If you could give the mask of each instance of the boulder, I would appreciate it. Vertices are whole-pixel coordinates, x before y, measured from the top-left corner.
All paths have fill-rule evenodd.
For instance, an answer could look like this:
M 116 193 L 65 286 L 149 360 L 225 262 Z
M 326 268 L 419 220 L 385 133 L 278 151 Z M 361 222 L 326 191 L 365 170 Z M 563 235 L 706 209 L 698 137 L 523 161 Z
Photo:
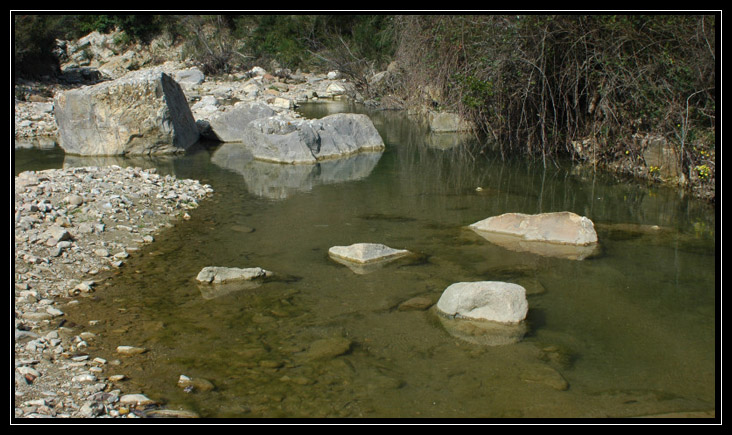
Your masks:
M 81 155 L 123 155 L 164 154 L 184 151 L 199 140 L 199 132 L 183 92 L 179 84 L 159 68 L 154 68 L 130 73 L 119 79 L 71 90 L 58 94 L 54 103 L 54 110 L 59 132 L 59 143 L 66 153 Z
M 204 267 L 197 276 L 197 281 L 207 284 L 222 284 L 233 281 L 238 281 L 242 280 L 249 281 L 259 278 L 270 276 L 272 272 L 270 272 L 258 267 L 252 268 L 212 267 Z
M 528 304 L 525 290 L 522 286 L 511 283 L 495 281 L 481 281 L 479 282 L 462 282 L 453 284 L 445 289 L 436 306 L 439 312 L 449 317 L 489 321 L 508 324 L 517 324 L 524 320 L 528 311 Z
M 457 113 L 445 112 L 430 112 L 428 115 L 428 119 L 429 127 L 432 132 L 450 132 L 469 131 L 473 129 L 473 124 L 464 119 Z
M 384 149 L 384 142 L 368 116 L 360 114 L 334 114 L 320 119 L 304 120 L 280 116 L 276 116 L 254 120 L 247 125 L 242 142 L 250 148 L 255 159 L 271 162 L 293 164 L 313 164 L 323 160 L 345 157 L 363 151 L 380 151 Z
M 207 99 L 197 108 L 201 113 L 205 113 L 204 117 L 198 120 L 199 126 L 202 126 L 202 132 L 208 138 L 222 142 L 237 142 L 242 141 L 245 136 L 245 130 L 251 121 L 274 116 L 276 113 L 272 108 L 261 102 L 239 102 L 230 107 L 219 109 L 217 104 Z M 211 106 L 217 109 L 212 110 Z
M 521 252 L 531 252 L 541 255 L 580 260 L 588 257 L 596 251 L 598 239 L 595 231 L 593 222 L 589 219 L 570 212 L 557 212 L 531 215 L 518 213 L 509 213 L 488 218 L 470 225 L 469 228 L 493 243 L 505 248 Z

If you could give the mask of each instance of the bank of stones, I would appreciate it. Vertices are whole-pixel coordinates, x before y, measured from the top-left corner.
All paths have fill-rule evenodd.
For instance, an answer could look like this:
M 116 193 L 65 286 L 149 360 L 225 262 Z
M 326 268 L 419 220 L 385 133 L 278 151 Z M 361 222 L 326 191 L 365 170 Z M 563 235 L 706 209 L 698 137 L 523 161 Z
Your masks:
M 64 312 L 66 305 L 76 303 L 75 296 L 93 292 L 100 274 L 119 267 L 144 244 L 152 242 L 156 233 L 189 216 L 198 203 L 213 192 L 210 186 L 138 168 L 104 167 L 86 167 L 24 172 L 15 177 L 14 210 L 15 247 L 14 252 L 14 413 L 16 417 L 138 417 L 149 404 L 130 403 L 116 383 L 125 378 L 123 373 L 117 373 L 115 363 L 93 356 L 94 333 L 82 330 L 86 325 L 80 325 L 81 331 L 67 327 Z

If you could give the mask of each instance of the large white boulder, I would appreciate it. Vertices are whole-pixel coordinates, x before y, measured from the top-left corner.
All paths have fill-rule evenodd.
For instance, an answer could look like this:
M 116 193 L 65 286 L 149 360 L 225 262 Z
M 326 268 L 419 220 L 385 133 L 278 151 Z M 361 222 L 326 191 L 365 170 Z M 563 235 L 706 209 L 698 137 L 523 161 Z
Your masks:
M 528 304 L 525 290 L 522 286 L 511 283 L 495 281 L 480 281 L 478 282 L 462 282 L 453 284 L 446 288 L 437 303 L 436 307 L 439 312 L 450 317 L 489 321 L 508 324 L 514 324 L 522 322 L 526 317 L 528 310 Z
M 164 154 L 184 151 L 199 140 L 199 132 L 181 87 L 175 80 L 158 68 L 154 68 L 130 73 L 119 79 L 67 91 L 57 95 L 54 102 L 54 111 L 59 133 L 59 143 L 66 153 L 81 155 L 121 155 Z
M 569 212 L 556 212 L 531 215 L 519 213 L 508 213 L 488 218 L 470 225 L 469 228 L 486 239 L 495 244 L 511 250 L 522 252 L 531 252 L 539 255 L 579 260 L 586 258 L 596 252 L 598 238 L 592 221 L 586 217 Z

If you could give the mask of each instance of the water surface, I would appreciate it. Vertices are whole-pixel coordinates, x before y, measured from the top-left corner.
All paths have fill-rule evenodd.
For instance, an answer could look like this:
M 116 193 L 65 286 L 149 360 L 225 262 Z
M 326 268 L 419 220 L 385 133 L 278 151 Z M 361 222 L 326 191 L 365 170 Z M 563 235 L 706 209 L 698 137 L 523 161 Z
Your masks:
M 156 242 L 133 255 L 93 296 L 63 311 L 78 329 L 98 333 L 89 350 L 110 360 L 106 375 L 122 373 L 129 377 L 119 385 L 126 392 L 141 392 L 166 403 L 167 407 L 193 410 L 205 417 L 278 418 L 301 417 L 467 417 L 624 417 L 713 410 L 716 404 L 715 210 L 669 189 L 628 181 L 558 163 L 545 168 L 540 162 L 504 161 L 495 156 L 472 153 L 460 145 L 472 139 L 453 135 L 432 136 L 400 112 L 371 112 L 371 116 L 386 144 L 386 150 L 313 166 L 287 166 L 250 161 L 237 145 L 225 144 L 173 158 L 75 158 L 56 151 L 15 150 L 16 172 L 47 167 L 110 164 L 157 167 L 158 171 L 211 184 L 216 193 L 191 213 L 193 217 L 156 236 Z M 431 309 L 401 310 L 399 305 L 415 296 L 437 300 L 444 289 L 454 282 L 484 280 L 512 281 L 528 288 L 527 333 L 519 343 L 492 347 L 467 341 L 446 327 Z M 594 220 L 602 249 L 593 257 L 577 261 L 512 251 L 492 244 L 466 228 L 468 224 L 505 212 L 535 213 L 568 210 Z M 363 275 L 328 259 L 328 247 L 369 241 L 411 251 L 417 254 Z M 195 277 L 204 266 L 262 267 L 277 274 L 277 278 L 256 287 L 214 295 L 196 284 Z M 208 380 L 214 387 L 187 392 L 176 385 L 180 374 Z M 309 105 L 304 112 L 311 117 L 358 109 L 345 105 Z M 122 358 L 113 353 L 118 344 L 149 348 L 144 355 Z M 313 359 L 311 348 L 330 343 L 335 354 Z

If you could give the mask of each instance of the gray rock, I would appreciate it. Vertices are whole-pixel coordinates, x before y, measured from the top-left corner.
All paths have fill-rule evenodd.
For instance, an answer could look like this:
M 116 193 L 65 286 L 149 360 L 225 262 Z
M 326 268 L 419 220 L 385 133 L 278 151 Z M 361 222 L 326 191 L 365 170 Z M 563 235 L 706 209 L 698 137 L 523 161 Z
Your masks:
M 329 249 L 329 255 L 336 258 L 362 264 L 396 259 L 410 254 L 410 251 L 406 250 L 394 249 L 382 244 L 368 243 L 357 243 L 349 246 L 334 246 Z
M 279 163 L 296 164 L 312 164 L 324 160 L 344 157 L 363 151 L 379 151 L 384 149 L 383 141 L 370 119 L 366 115 L 356 114 L 337 114 L 314 120 L 303 120 L 280 116 L 256 120 L 248 124 L 242 142 L 249 146 L 255 159 Z
M 210 115 L 198 120 L 199 125 L 203 128 L 202 134 L 211 139 L 223 142 L 238 142 L 243 140 L 245 136 L 245 128 L 253 121 L 257 119 L 267 118 L 276 115 L 275 111 L 264 103 L 258 102 L 240 102 L 231 107 L 227 107 L 225 110 L 209 111 Z
M 521 322 L 525 319 L 528 309 L 528 303 L 526 299 L 526 290 L 521 286 L 516 284 L 496 281 L 481 281 L 479 282 L 464 282 L 452 284 L 445 289 L 436 306 L 440 313 L 452 317 L 485 320 L 502 323 L 513 324 Z
M 160 69 L 153 68 L 130 73 L 119 79 L 67 91 L 57 95 L 54 102 L 54 111 L 59 131 L 59 144 L 66 153 L 82 155 L 116 155 L 161 154 L 185 151 L 199 139 L 199 132 L 180 85 Z
M 596 252 L 598 239 L 595 231 L 593 222 L 589 219 L 570 212 L 557 212 L 532 215 L 517 213 L 509 213 L 488 218 L 470 225 L 469 228 L 491 242 L 508 249 L 521 252 L 531 252 L 539 255 L 581 260 L 590 256 Z
M 250 281 L 259 278 L 263 278 L 271 275 L 271 272 L 270 272 L 258 267 L 252 268 L 215 267 L 214 265 L 209 267 L 204 267 L 199 273 L 196 279 L 201 283 L 212 284 L 222 284 L 233 281 L 242 281 L 240 280 Z
M 500 233 L 517 236 L 529 240 L 576 245 L 590 245 L 598 241 L 593 222 L 589 219 L 570 212 L 556 212 L 531 215 L 519 213 L 508 213 L 498 216 L 491 217 L 473 224 L 469 226 L 475 230 Z

